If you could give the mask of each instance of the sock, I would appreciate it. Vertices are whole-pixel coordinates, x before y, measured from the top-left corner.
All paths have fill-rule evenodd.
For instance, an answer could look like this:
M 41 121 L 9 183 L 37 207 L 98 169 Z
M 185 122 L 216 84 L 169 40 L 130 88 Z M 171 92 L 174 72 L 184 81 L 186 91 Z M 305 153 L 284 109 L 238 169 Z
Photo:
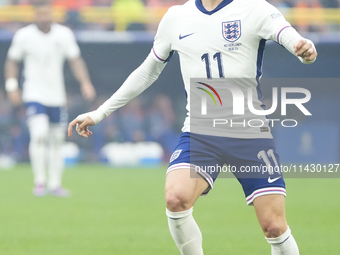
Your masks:
M 169 229 L 174 241 L 176 244 L 182 255 L 203 255 L 202 242 L 202 237 L 201 232 L 199 228 L 192 215 L 193 208 L 189 208 L 191 209 L 185 211 L 179 212 L 172 212 L 166 209 L 166 213 L 168 217 L 168 221 Z
M 291 234 L 291 231 L 289 227 L 285 233 L 280 236 L 276 238 L 266 238 L 268 243 L 271 244 L 271 254 L 274 255 L 299 255 L 299 250 L 296 242 L 294 238 Z
M 64 140 L 64 135 L 65 131 L 63 125 L 59 125 L 55 124 L 54 125 L 50 125 L 49 140 L 49 145 L 48 166 L 49 174 L 48 183 L 48 187 L 51 191 L 52 190 L 59 188 L 61 185 L 62 177 L 64 166 L 64 162 L 62 152 L 62 147 Z
M 43 114 L 33 116 L 28 119 L 28 126 L 30 134 L 29 153 L 30 161 L 32 168 L 34 176 L 34 181 L 35 185 L 45 185 L 46 179 L 46 143 L 48 135 L 48 120 L 47 116 Z
M 39 141 L 35 141 L 31 139 L 30 143 L 29 144 L 29 156 L 34 176 L 34 181 L 35 185 L 44 185 L 46 181 L 45 164 L 45 144 Z

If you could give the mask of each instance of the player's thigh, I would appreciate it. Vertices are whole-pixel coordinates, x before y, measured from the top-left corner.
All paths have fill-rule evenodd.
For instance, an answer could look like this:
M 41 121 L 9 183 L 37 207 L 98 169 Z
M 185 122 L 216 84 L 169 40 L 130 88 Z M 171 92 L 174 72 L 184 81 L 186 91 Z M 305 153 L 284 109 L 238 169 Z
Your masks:
M 200 174 L 189 168 L 182 168 L 169 172 L 166 177 L 165 190 L 165 195 L 167 207 L 170 211 L 181 211 L 186 210 L 192 207 L 199 196 L 210 187 L 208 183 Z
M 65 140 L 67 125 L 67 113 L 65 108 L 63 107 L 46 107 L 46 111 L 48 115 L 50 124 L 50 135 L 49 137 L 50 143 L 55 144 L 60 144 Z
M 65 107 L 61 106 L 59 107 L 46 107 L 46 111 L 47 113 L 51 124 L 61 125 L 65 125 L 65 129 L 67 127 L 67 123 L 68 115 Z
M 288 228 L 285 215 L 285 199 L 284 195 L 276 194 L 266 195 L 258 197 L 254 199 L 253 203 L 258 220 L 263 231 L 267 237 L 277 237 L 283 234 Z
M 276 152 L 274 141 L 271 139 L 239 139 L 229 138 L 226 144 L 228 145 L 227 156 L 227 163 L 231 165 L 231 168 L 234 168 L 234 174 L 242 186 L 246 199 L 248 205 L 252 205 L 253 201 L 258 197 L 275 194 L 280 195 L 286 195 L 285 183 L 279 167 L 280 163 L 278 154 Z
M 47 115 L 45 114 L 36 114 L 38 115 L 29 116 L 31 117 L 27 119 L 27 123 L 30 135 L 31 140 L 39 141 L 42 142 L 48 139 L 49 129 L 49 120 Z
M 167 170 L 166 185 L 165 189 L 167 208 L 171 211 L 179 211 L 191 208 L 200 195 L 207 195 L 213 187 L 214 181 L 218 175 L 218 170 L 211 173 L 205 170 L 212 166 L 221 165 L 221 160 L 217 152 L 218 148 L 214 147 L 216 143 L 211 137 L 197 134 L 193 134 L 188 132 L 183 132 L 180 137 L 176 148 L 170 159 L 169 166 Z
M 49 127 L 49 119 L 48 115 L 46 111 L 46 107 L 38 103 L 34 102 L 28 102 L 30 103 L 25 103 L 26 111 L 26 119 L 30 134 L 31 140 L 40 140 L 45 139 L 48 137 Z
M 56 124 L 50 123 L 49 130 L 49 139 L 50 143 L 55 144 L 61 144 L 64 142 L 66 135 L 66 126 L 63 122 L 63 124 Z

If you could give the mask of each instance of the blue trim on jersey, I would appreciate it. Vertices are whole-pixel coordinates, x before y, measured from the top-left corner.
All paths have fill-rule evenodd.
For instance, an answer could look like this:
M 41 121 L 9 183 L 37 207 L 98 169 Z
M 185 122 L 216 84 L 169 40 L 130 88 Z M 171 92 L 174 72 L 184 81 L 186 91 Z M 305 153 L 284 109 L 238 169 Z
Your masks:
M 215 9 L 211 11 L 207 11 L 203 5 L 202 6 L 201 0 L 196 0 L 195 3 L 197 8 L 203 13 L 209 15 L 211 15 L 218 11 L 232 2 L 234 0 L 223 0 Z
M 163 62 L 165 63 L 169 62 L 171 59 L 174 53 L 174 51 L 172 50 L 169 55 L 168 58 Z
M 165 62 L 166 60 L 163 59 L 158 56 L 155 51 L 153 47 L 153 52 L 154 54 L 157 58 L 158 59 L 161 61 Z
M 168 58 L 164 60 L 165 59 L 160 58 L 156 53 L 153 47 L 152 51 L 153 49 L 153 52 L 157 59 L 159 59 L 159 60 L 164 62 L 165 63 L 169 62 L 171 59 L 174 53 L 173 49 L 169 54 Z
M 283 31 L 284 30 L 287 28 L 290 28 L 292 26 L 286 26 L 280 30 L 277 36 L 277 43 L 281 45 L 280 42 L 280 41 L 279 38 L 280 40 L 280 35 Z
M 263 96 L 262 92 L 261 87 L 260 77 L 262 76 L 262 68 L 264 52 L 265 48 L 266 40 L 264 39 L 262 39 L 259 44 L 257 60 L 257 72 L 256 79 L 258 84 L 257 87 L 258 100 L 262 102 Z M 265 109 L 265 107 L 263 104 L 262 107 L 263 108 Z
M 259 44 L 257 60 L 257 76 L 255 77 L 260 78 L 262 74 L 262 66 L 264 53 L 266 41 L 265 39 L 262 39 Z

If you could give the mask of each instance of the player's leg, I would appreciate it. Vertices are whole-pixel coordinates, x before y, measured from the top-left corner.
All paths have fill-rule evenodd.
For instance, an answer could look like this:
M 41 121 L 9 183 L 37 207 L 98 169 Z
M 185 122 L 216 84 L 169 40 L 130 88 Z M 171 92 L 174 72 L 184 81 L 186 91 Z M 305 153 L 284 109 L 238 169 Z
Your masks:
M 202 237 L 201 232 L 192 215 L 194 203 L 201 194 L 206 194 L 212 189 L 214 180 L 217 178 L 218 170 L 213 173 L 203 171 L 202 168 L 208 166 L 220 165 L 219 156 L 215 153 L 219 150 L 213 147 L 217 142 L 211 137 L 195 134 L 185 133 L 181 135 L 177 148 L 171 157 L 169 166 L 167 172 L 165 191 L 166 204 L 167 208 L 166 210 L 170 232 L 176 244 L 182 255 L 203 255 L 202 242 Z
M 197 199 L 209 186 L 206 180 L 193 170 L 189 168 L 184 168 L 172 171 L 167 174 L 165 186 L 165 191 L 166 203 L 167 209 L 173 212 L 178 212 L 190 209 L 194 204 Z
M 68 196 L 69 192 L 62 188 L 62 176 L 64 168 L 64 162 L 62 154 L 62 146 L 64 142 L 65 136 L 65 125 L 51 124 L 50 127 L 49 145 L 48 166 L 49 175 L 48 178 L 48 188 L 52 195 L 63 196 Z
M 49 144 L 48 167 L 49 174 L 48 181 L 48 187 L 50 194 L 56 196 L 65 197 L 69 196 L 69 191 L 65 190 L 62 186 L 62 176 L 64 169 L 64 161 L 62 153 L 62 147 L 64 143 L 66 131 L 66 120 L 67 116 L 65 110 L 60 107 L 47 107 L 47 111 L 49 115 L 50 121 Z
M 271 195 L 266 195 L 255 198 L 253 202 L 258 220 L 263 231 L 269 244 L 271 244 L 271 255 L 298 255 L 299 253 L 298 247 L 292 234 L 287 224 L 285 214 L 285 197 L 282 195 L 275 194 Z
M 279 157 L 276 151 L 275 145 L 273 139 L 237 139 L 229 138 L 227 143 L 228 145 L 228 158 L 229 164 L 236 167 L 238 171 L 235 174 L 242 186 L 245 194 L 248 205 L 254 205 L 258 219 L 268 242 L 272 245 L 272 255 L 297 255 L 299 252 L 295 241 L 291 234 L 286 222 L 285 213 L 285 198 L 286 194 L 285 185 L 282 174 L 279 167 L 280 166 Z
M 199 255 L 203 254 L 202 243 L 202 236 L 199 228 L 192 215 L 193 210 L 193 206 L 198 197 L 206 190 L 208 189 L 209 185 L 205 179 L 204 179 L 198 174 L 189 168 L 184 168 L 172 171 L 167 174 L 165 188 L 166 208 L 166 213 L 168 217 L 169 230 L 176 244 L 182 255 Z
M 49 122 L 47 114 L 37 114 L 35 115 L 30 115 L 27 121 L 30 135 L 29 154 L 30 160 L 34 176 L 34 181 L 35 187 L 33 191 L 34 195 L 41 196 L 45 195 L 46 172 L 46 145 L 48 137 L 49 127 Z

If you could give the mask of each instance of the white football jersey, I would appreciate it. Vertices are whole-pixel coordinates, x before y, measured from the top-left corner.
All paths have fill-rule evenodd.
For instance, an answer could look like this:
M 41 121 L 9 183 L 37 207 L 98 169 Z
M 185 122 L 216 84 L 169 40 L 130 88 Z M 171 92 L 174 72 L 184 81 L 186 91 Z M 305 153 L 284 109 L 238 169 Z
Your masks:
M 66 103 L 66 95 L 64 82 L 63 69 L 65 59 L 73 59 L 80 56 L 80 51 L 75 39 L 74 35 L 70 29 L 64 26 L 53 23 L 49 33 L 44 33 L 38 29 L 37 25 L 33 24 L 27 26 L 17 31 L 14 37 L 7 56 L 11 59 L 24 62 L 23 102 L 37 102 L 47 106 L 64 106 Z
M 188 116 L 185 121 L 182 132 L 190 132 L 190 99 L 194 92 L 190 92 L 190 78 L 234 78 L 251 80 L 250 85 L 252 91 L 254 108 L 263 110 L 261 106 L 262 95 L 259 80 L 262 74 L 262 61 L 266 40 L 273 40 L 280 43 L 280 34 L 287 28 L 291 27 L 279 11 L 264 0 L 225 0 L 214 10 L 209 12 L 202 5 L 200 0 L 190 0 L 183 5 L 171 7 L 165 15 L 160 23 L 154 43 L 153 50 L 155 58 L 160 61 L 166 61 L 174 50 L 179 53 L 181 69 L 188 101 L 187 106 Z M 222 128 L 219 133 L 217 129 L 206 131 L 197 131 L 198 133 L 239 138 L 273 138 L 267 121 L 266 126 L 262 128 L 247 127 L 243 128 Z M 251 113 L 245 103 L 245 115 L 240 119 L 259 119 L 266 120 L 266 116 L 257 116 Z M 248 88 L 242 88 L 245 95 Z M 230 118 L 234 117 L 230 109 Z

